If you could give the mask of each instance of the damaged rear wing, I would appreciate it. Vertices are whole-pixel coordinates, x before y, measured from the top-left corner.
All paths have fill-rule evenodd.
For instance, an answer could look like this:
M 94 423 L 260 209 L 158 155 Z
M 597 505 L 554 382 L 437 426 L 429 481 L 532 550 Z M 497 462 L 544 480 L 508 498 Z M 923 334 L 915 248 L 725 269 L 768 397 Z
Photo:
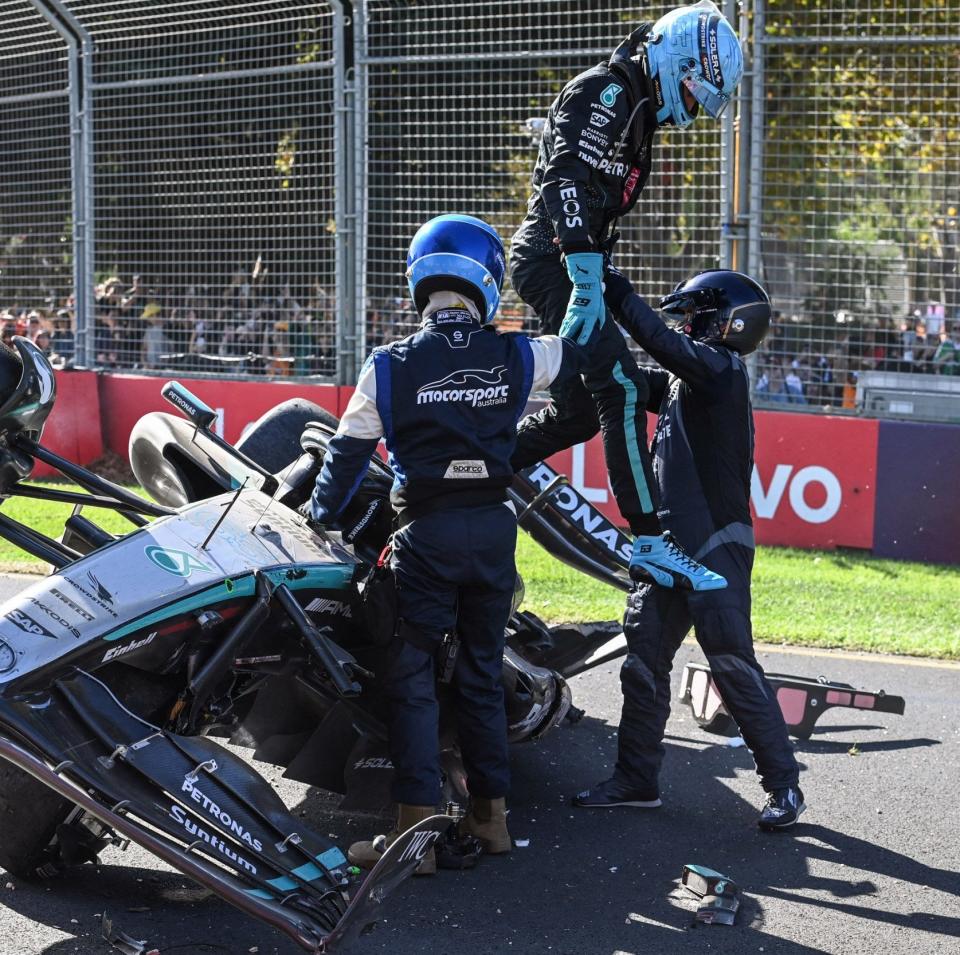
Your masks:
M 766 678 L 776 695 L 790 735 L 803 739 L 809 738 L 819 717 L 828 709 L 837 707 L 903 715 L 906 703 L 902 697 L 889 694 L 882 690 L 874 691 L 859 690 L 848 684 L 829 681 L 822 677 L 814 679 L 782 674 L 767 673 Z M 738 727 L 724 704 L 708 665 L 699 663 L 688 663 L 684 668 L 681 680 L 679 699 L 689 704 L 693 715 L 700 727 L 708 732 L 731 736 L 739 735 Z
M 551 554 L 568 565 L 605 583 L 626 591 L 632 588 L 628 570 L 633 541 L 616 527 L 561 475 L 545 463 L 541 462 L 517 473 L 509 493 L 517 509 L 519 526 Z

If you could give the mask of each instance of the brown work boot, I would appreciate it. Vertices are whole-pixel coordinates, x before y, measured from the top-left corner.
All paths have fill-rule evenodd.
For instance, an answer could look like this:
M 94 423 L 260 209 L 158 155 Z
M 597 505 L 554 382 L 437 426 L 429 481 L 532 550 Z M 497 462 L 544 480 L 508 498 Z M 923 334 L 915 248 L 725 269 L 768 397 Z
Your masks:
M 349 861 L 354 865 L 364 869 L 372 869 L 386 850 L 399 836 L 418 823 L 436 814 L 435 808 L 431 806 L 415 806 L 398 804 L 398 816 L 396 825 L 389 834 L 376 836 L 373 840 L 360 841 L 352 844 L 347 853 Z M 436 856 L 432 846 L 415 871 L 414 875 L 431 875 L 436 873 Z
M 479 840 L 488 854 L 508 854 L 512 848 L 512 841 L 506 825 L 505 798 L 491 799 L 472 797 L 470 812 L 460 824 L 462 829 Z

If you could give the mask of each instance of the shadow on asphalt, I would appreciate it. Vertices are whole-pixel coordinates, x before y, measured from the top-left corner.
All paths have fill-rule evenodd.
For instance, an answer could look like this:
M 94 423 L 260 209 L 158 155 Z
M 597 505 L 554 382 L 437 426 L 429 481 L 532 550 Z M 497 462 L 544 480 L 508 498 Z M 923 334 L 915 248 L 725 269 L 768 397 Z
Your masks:
M 813 754 L 840 754 L 849 753 L 853 745 L 861 753 L 895 752 L 911 749 L 932 747 L 941 745 L 941 741 L 925 738 L 902 740 L 879 740 L 853 743 L 819 739 L 812 739 L 804 741 L 803 745 L 806 752 Z
M 877 888 L 864 872 L 960 895 L 959 875 L 826 827 L 829 807 L 815 805 L 795 834 L 762 834 L 755 825 L 762 794 L 758 786 L 755 804 L 742 799 L 725 781 L 754 769 L 749 752 L 711 744 L 713 737 L 669 737 L 663 780 L 664 807 L 659 810 L 582 811 L 569 808 L 569 796 L 608 774 L 616 745 L 611 726 L 590 716 L 541 742 L 514 747 L 510 828 L 515 839 L 530 839 L 530 845 L 502 858 L 485 858 L 473 872 L 446 872 L 405 886 L 385 907 L 386 921 L 357 945 L 357 953 L 388 952 L 541 953 L 580 955 L 645 952 L 668 953 L 725 949 L 795 955 L 822 950 L 777 937 L 767 930 L 768 912 L 785 902 L 809 908 L 811 919 L 842 913 L 873 923 L 956 937 L 960 932 L 960 920 L 932 912 L 890 913 L 877 905 Z M 21 885 L 2 900 L 25 917 L 77 935 L 42 949 L 44 955 L 110 952 L 92 915 L 106 909 L 129 935 L 145 937 L 165 955 L 258 951 L 291 955 L 299 949 L 214 898 L 204 898 L 179 875 L 116 865 L 78 870 L 48 887 L 58 895 L 58 921 L 52 921 L 49 891 Z M 741 885 L 745 898 L 734 928 L 694 927 L 695 898 L 676 885 L 684 863 L 698 863 L 724 872 Z M 342 843 L 385 829 L 383 818 L 332 812 L 328 794 L 312 790 L 297 808 L 323 834 L 336 832 Z M 811 753 L 845 752 L 849 746 L 820 739 L 802 744 Z M 824 877 L 825 862 L 848 866 L 857 880 Z M 933 740 L 910 740 L 870 746 L 879 751 L 934 744 Z M 62 915 L 76 909 L 79 926 Z

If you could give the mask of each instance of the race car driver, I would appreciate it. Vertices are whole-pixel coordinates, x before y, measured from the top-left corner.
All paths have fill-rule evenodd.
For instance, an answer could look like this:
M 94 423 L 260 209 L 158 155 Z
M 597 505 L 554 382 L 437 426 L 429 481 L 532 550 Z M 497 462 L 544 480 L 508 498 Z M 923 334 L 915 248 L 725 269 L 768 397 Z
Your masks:
M 634 207 L 650 175 L 655 134 L 660 127 L 688 127 L 701 111 L 716 120 L 731 101 L 743 72 L 742 53 L 734 30 L 710 0 L 672 10 L 653 25 L 643 24 L 604 62 L 569 81 L 548 111 L 534 172 L 527 214 L 511 242 L 511 278 L 518 295 L 536 311 L 543 332 L 587 336 L 603 317 L 604 305 L 601 286 L 604 258 L 617 219 Z M 595 358 L 583 376 L 553 385 L 551 406 L 522 420 L 514 466 L 522 470 L 558 451 L 587 440 L 601 430 L 610 482 L 621 514 L 637 537 L 632 562 L 635 569 L 662 586 L 699 590 L 723 586 L 721 581 L 684 555 L 673 540 L 663 538 L 657 516 L 657 495 L 646 444 L 646 383 L 616 326 L 610 323 L 599 332 Z
M 719 270 L 702 272 L 682 283 L 659 304 L 664 313 L 677 321 L 670 329 L 615 269 L 606 277 L 606 301 L 623 327 L 662 367 L 644 370 L 649 384 L 648 409 L 659 412 L 652 452 L 661 505 L 661 522 L 695 558 L 727 577 L 727 589 L 694 594 L 639 585 L 629 596 L 624 625 L 629 651 L 621 670 L 623 706 L 618 738 L 618 757 L 613 777 L 573 798 L 579 807 L 635 806 L 653 808 L 661 805 L 658 778 L 664 753 L 662 741 L 670 706 L 670 672 L 673 658 L 692 625 L 724 701 L 753 755 L 762 786 L 769 794 L 758 823 L 765 830 L 791 828 L 805 808 L 797 764 L 779 705 L 754 654 L 750 615 L 754 539 L 749 505 L 754 433 L 747 372 L 742 358 L 756 348 L 768 330 L 771 312 L 768 296 L 756 282 L 741 273 Z
M 394 536 L 392 564 L 397 586 L 398 630 L 386 653 L 384 681 L 389 707 L 390 755 L 395 768 L 392 795 L 399 808 L 396 828 L 383 841 L 355 843 L 349 854 L 352 863 L 370 868 L 397 835 L 435 812 L 441 796 L 434 658 L 445 636 L 455 630 L 461 641 L 451 680 L 471 805 L 463 827 L 492 853 L 509 853 L 512 844 L 506 825 L 505 799 L 509 788 L 506 721 L 501 677 L 504 635 L 515 587 L 516 513 L 505 495 L 514 475 L 510 462 L 516 439 L 516 426 L 531 391 L 580 372 L 587 350 L 562 338 L 498 334 L 490 323 L 497 312 L 505 269 L 504 248 L 495 230 L 478 218 L 447 214 L 426 222 L 412 239 L 407 260 L 409 289 L 424 323 L 414 335 L 376 349 L 366 361 L 336 435 L 331 440 L 307 511 L 313 522 L 333 524 L 355 492 L 380 438 L 384 436 L 395 478 L 391 496 L 400 528 Z M 422 874 L 436 871 L 433 850 L 417 870 Z

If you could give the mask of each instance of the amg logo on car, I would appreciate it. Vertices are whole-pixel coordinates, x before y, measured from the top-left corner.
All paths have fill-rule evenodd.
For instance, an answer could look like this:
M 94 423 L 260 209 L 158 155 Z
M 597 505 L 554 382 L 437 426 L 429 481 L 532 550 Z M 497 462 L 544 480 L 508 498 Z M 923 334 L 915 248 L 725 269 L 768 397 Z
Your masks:
M 347 618 L 352 618 L 352 614 L 351 607 L 345 602 L 324 598 L 314 598 L 305 608 L 305 610 L 312 613 L 337 615 Z
M 76 614 L 83 619 L 89 622 L 93 622 L 95 617 L 86 610 L 78 605 L 70 598 L 59 590 L 52 588 L 50 593 L 72 610 Z
M 114 647 L 105 654 L 102 660 L 105 663 L 152 643 L 157 634 L 156 630 L 144 638 L 121 646 Z
M 256 851 L 261 853 L 263 849 L 262 842 L 245 829 L 241 823 L 231 817 L 228 812 L 222 809 L 196 786 L 185 778 L 181 787 L 182 792 L 187 793 L 194 802 L 202 806 L 206 812 L 217 819 L 219 823 Z
M 205 842 L 212 848 L 217 850 L 228 859 L 238 866 L 253 874 L 257 873 L 256 866 L 239 854 L 235 852 L 216 835 L 208 832 L 188 817 L 184 810 L 179 805 L 172 805 L 168 814 L 192 836 Z
M 32 635 L 41 636 L 51 639 L 57 639 L 54 633 L 49 631 L 34 620 L 33 618 L 19 610 L 13 610 L 5 614 L 5 617 L 13 623 L 24 632 Z
M 476 369 L 466 369 L 454 372 L 442 379 L 420 387 L 417 392 L 417 405 L 438 402 L 468 402 L 471 407 L 484 407 L 497 404 L 503 404 L 508 401 L 509 385 L 503 382 L 507 372 L 506 366 L 498 366 L 490 370 Z

